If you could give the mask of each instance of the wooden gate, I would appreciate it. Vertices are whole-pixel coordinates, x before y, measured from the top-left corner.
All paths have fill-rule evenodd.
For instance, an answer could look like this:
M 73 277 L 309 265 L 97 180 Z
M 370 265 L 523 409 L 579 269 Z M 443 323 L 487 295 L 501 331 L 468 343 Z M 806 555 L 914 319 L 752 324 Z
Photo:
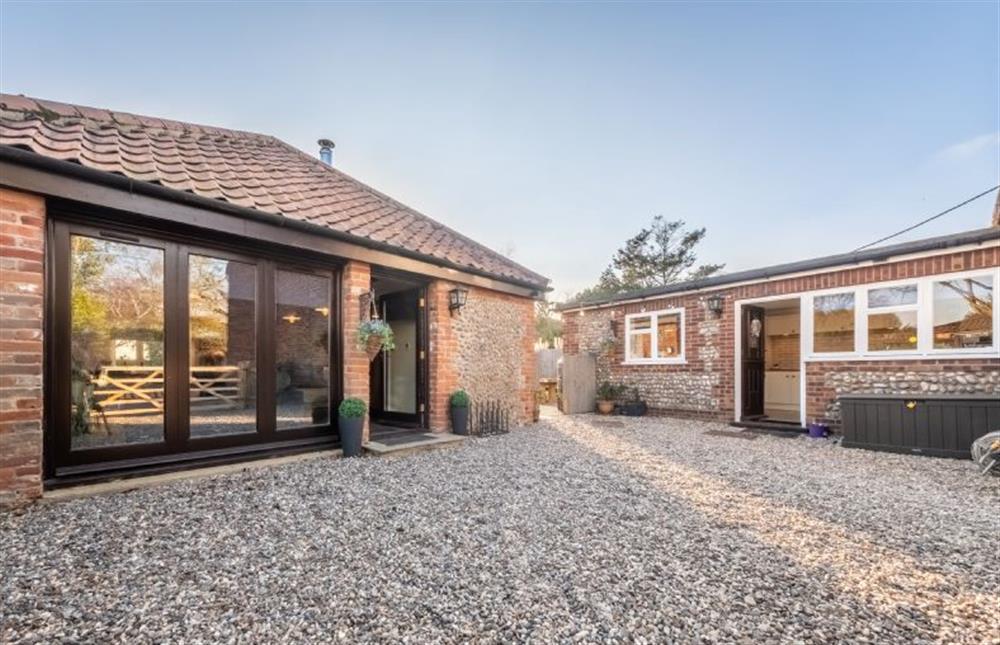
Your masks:
M 163 366 L 104 366 L 94 381 L 94 399 L 106 417 L 159 413 L 163 412 L 164 370 Z M 238 409 L 244 407 L 247 391 L 246 369 L 240 366 L 206 366 L 190 368 L 190 403 L 193 410 Z
M 595 408 L 596 392 L 596 360 L 594 356 L 587 354 L 582 355 L 564 355 L 561 361 L 559 371 L 559 392 L 560 410 L 567 414 L 586 413 L 593 412 Z

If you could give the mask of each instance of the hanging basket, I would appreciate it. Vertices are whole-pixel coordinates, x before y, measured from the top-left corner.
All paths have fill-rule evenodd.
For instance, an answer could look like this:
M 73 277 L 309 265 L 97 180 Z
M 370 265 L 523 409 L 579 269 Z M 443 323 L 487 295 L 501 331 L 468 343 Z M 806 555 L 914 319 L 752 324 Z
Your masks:
M 372 336 L 368 338 L 365 346 L 365 350 L 370 361 L 373 361 L 381 352 L 383 345 L 383 338 L 379 336 Z

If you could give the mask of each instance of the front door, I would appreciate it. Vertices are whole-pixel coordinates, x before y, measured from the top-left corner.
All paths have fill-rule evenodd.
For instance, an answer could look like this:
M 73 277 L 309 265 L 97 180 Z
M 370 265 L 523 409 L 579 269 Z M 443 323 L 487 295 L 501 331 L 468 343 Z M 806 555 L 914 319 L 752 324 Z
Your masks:
M 743 306 L 741 361 L 742 361 L 742 416 L 744 420 L 764 416 L 764 334 L 765 312 L 763 308 L 754 306 Z
M 371 373 L 371 411 L 373 420 L 392 424 L 425 426 L 422 412 L 424 375 L 421 369 L 426 355 L 424 345 L 426 338 L 423 328 L 423 288 L 389 294 L 379 300 L 379 312 L 393 330 L 395 348 L 383 351 L 373 362 Z

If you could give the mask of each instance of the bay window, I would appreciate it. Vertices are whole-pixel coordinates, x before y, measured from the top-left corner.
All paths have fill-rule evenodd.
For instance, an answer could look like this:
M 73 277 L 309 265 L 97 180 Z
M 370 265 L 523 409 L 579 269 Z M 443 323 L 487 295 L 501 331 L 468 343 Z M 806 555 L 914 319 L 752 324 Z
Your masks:
M 626 317 L 625 328 L 625 362 L 630 363 L 677 363 L 684 362 L 683 328 L 683 309 L 675 309 L 649 313 L 633 314 Z

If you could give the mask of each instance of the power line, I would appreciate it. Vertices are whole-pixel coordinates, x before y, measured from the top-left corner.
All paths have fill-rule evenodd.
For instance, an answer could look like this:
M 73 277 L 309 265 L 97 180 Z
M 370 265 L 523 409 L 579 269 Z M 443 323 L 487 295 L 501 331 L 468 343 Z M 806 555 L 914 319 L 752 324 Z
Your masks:
M 1000 188 L 999 184 L 974 196 L 956 205 L 923 220 L 909 227 L 870 243 L 857 248 L 853 252 L 857 252 L 876 245 L 911 231 L 962 207 Z

